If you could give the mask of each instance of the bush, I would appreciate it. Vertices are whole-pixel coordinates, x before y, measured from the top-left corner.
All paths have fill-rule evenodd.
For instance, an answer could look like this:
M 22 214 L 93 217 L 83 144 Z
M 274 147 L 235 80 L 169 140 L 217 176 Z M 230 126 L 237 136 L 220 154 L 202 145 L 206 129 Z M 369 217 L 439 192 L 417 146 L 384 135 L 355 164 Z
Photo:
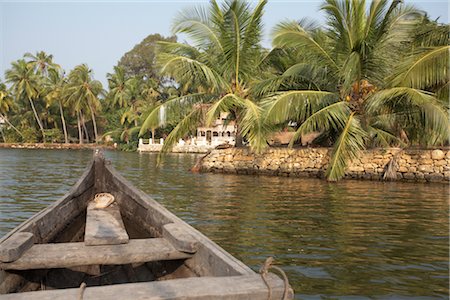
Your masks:
M 48 129 L 44 130 L 45 137 L 44 142 L 55 143 L 60 143 L 64 141 L 64 138 L 62 133 L 59 129 L 55 128 L 53 129 Z

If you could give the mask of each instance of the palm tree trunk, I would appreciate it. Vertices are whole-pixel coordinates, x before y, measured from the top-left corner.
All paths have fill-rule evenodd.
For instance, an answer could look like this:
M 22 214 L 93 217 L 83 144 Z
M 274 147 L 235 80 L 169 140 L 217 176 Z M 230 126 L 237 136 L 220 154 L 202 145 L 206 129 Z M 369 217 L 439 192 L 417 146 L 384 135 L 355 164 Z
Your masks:
M 4 143 L 6 143 L 6 141 L 3 131 L 2 125 L 0 125 L 0 133 L 2 137 Z
M 80 118 L 80 114 L 78 111 L 77 116 L 77 122 L 79 137 L 79 144 L 83 144 L 83 137 Z
M 155 128 L 152 128 L 152 141 L 154 145 L 155 142 Z
M 69 143 L 68 138 L 67 130 L 63 110 L 61 101 L 59 101 L 59 106 L 60 110 L 61 118 L 64 134 L 65 139 L 65 143 L 67 144 Z
M 37 122 L 40 128 L 42 135 L 43 140 L 45 143 L 45 136 L 43 126 L 41 121 L 40 120 L 34 105 L 33 101 L 29 98 L 29 101 L 31 105 L 33 111 Z
M 22 133 L 13 125 L 12 125 L 6 117 L 5 115 L 1 114 L 0 113 L 0 117 L 12 128 L 22 137 L 23 137 Z
M 80 112 L 81 118 L 81 122 L 84 130 L 85 136 L 89 144 L 90 139 L 88 131 L 86 125 L 84 118 L 84 114 L 83 116 L 82 112 Z
M 95 118 L 94 112 L 93 112 L 91 104 L 88 101 L 89 108 L 91 113 L 91 117 L 93 122 L 94 132 L 95 138 L 95 142 L 98 143 L 98 135 L 96 123 Z

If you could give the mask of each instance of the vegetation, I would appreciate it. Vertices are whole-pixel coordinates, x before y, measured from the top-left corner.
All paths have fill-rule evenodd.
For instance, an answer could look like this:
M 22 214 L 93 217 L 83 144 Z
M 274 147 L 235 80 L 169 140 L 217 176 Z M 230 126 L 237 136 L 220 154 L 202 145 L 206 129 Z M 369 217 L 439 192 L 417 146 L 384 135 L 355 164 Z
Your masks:
M 439 101 L 436 96 L 425 90 L 425 83 L 437 69 L 445 69 L 448 50 L 444 50 L 442 60 L 430 60 L 422 66 L 428 74 L 417 69 L 414 76 L 409 65 L 417 67 L 417 58 L 423 56 L 423 49 L 417 49 L 413 57 L 404 55 L 405 44 L 414 43 L 413 31 L 420 15 L 413 7 L 400 5 L 400 1 L 395 1 L 390 4 L 386 1 L 373 1 L 367 11 L 365 1 L 342 2 L 333 0 L 327 0 L 322 7 L 327 16 L 327 26 L 323 29 L 305 21 L 280 23 L 275 29 L 273 40 L 274 46 L 289 51 L 298 51 L 297 60 L 283 73 L 265 81 L 255 92 L 267 94 L 265 102 L 266 122 L 275 123 L 295 121 L 299 124 L 291 145 L 304 134 L 316 131 L 321 132 L 320 138 L 325 145 L 333 145 L 333 153 L 326 175 L 329 180 L 337 180 L 343 176 L 347 161 L 357 155 L 358 151 L 368 146 L 382 146 L 403 145 L 416 143 L 427 144 L 441 144 L 448 139 L 449 125 L 444 103 Z M 443 73 L 438 82 L 432 82 L 432 85 L 449 81 Z M 408 66 L 398 66 L 396 62 L 409 60 Z M 393 73 L 398 74 L 392 78 L 388 75 Z
M 448 114 L 449 80 L 449 26 L 430 19 L 420 11 L 399 1 L 351 1 L 325 0 L 321 8 L 326 14 L 326 24 L 319 24 L 306 20 L 281 22 L 272 31 L 273 49 L 265 49 L 262 45 L 262 21 L 266 0 L 251 4 L 243 0 L 228 0 L 220 3 L 211 0 L 208 6 L 200 6 L 182 11 L 174 21 L 173 34 L 186 34 L 191 44 L 177 42 L 176 36 L 166 38 L 156 34 L 150 35 L 123 56 L 108 77 L 107 91 L 93 76 L 92 70 L 82 63 L 67 74 L 53 61 L 53 56 L 42 51 L 35 54 L 27 53 L 5 72 L 5 83 L 0 83 L 0 119 L 6 122 L 0 129 L 1 141 L 6 142 L 98 142 L 109 136 L 123 149 L 134 149 L 139 135 L 151 134 L 152 138 L 167 134 L 163 150 L 167 151 L 180 139 L 195 133 L 197 126 L 210 124 L 223 112 L 228 112 L 228 119 L 235 122 L 238 134 L 236 139 L 237 147 L 246 144 L 254 151 L 261 152 L 268 146 L 269 134 L 284 129 L 296 131 L 289 146 L 296 146 L 305 134 L 316 133 L 314 144 L 334 148 L 326 176 L 333 181 L 342 178 L 347 162 L 363 149 L 372 147 L 449 145 L 450 126 Z

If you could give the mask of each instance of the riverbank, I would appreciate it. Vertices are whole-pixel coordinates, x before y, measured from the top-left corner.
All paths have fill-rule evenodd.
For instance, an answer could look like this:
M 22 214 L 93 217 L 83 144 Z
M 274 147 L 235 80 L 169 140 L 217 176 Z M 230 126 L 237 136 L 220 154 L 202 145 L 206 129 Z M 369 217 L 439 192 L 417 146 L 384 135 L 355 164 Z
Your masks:
M 283 176 L 292 177 L 307 177 L 324 178 L 332 149 L 326 148 L 304 148 L 300 149 L 270 148 L 264 153 L 259 155 L 253 154 L 248 148 L 231 148 L 222 150 L 214 150 L 202 160 L 201 170 L 207 172 L 213 172 L 242 174 Z M 372 180 L 382 180 L 390 161 L 395 157 L 393 164 L 393 169 L 396 181 L 431 182 L 450 182 L 450 151 L 443 149 L 424 150 L 410 149 L 401 150 L 397 148 L 389 149 L 376 149 L 363 151 L 358 158 L 349 163 L 345 173 L 345 178 Z
M 108 149 L 112 150 L 115 149 L 112 145 L 96 144 L 71 144 L 51 143 L 0 143 L 0 148 L 24 149 L 81 149 L 92 149 L 99 148 Z

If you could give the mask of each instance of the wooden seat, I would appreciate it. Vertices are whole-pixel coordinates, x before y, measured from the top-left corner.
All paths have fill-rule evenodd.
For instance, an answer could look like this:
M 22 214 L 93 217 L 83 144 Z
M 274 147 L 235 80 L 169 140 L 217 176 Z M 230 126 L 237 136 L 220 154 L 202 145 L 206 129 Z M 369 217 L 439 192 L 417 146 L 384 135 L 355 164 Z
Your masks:
M 120 213 L 119 206 L 115 203 L 108 207 L 99 209 L 95 207 L 95 203 L 90 202 L 87 208 L 85 236 L 84 241 L 86 245 L 114 245 L 128 243 L 129 237 L 127 233 Z
M 167 260 L 185 259 L 192 257 L 192 255 L 178 250 L 167 240 L 163 238 L 151 238 L 149 239 L 131 239 L 128 244 L 110 245 L 86 246 L 84 242 L 74 243 L 35 244 L 19 258 L 12 262 L 4 263 L 0 263 L 0 269 L 7 270 L 23 270 L 36 269 L 65 268 L 77 266 L 103 264 L 120 265 L 125 264 L 145 262 Z

